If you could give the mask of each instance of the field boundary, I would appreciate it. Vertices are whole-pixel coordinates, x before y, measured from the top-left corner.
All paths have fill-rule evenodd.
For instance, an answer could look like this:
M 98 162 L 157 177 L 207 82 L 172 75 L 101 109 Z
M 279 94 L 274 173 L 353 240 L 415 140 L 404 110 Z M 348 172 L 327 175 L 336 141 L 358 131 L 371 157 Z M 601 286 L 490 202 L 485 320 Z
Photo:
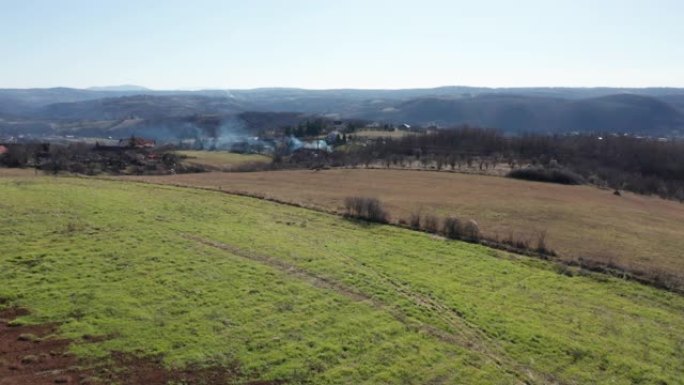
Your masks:
M 653 274 L 612 263 L 594 261 L 588 258 L 566 259 L 558 258 L 562 255 L 553 256 L 536 252 L 535 250 L 520 249 L 503 242 L 489 239 L 482 239 L 475 241 L 460 239 L 458 241 L 482 245 L 493 249 L 540 259 L 554 263 L 557 267 L 560 274 L 571 275 L 585 275 L 598 274 L 635 282 L 648 286 L 682 295 L 684 295 L 684 277 L 663 271 L 657 271 Z M 344 213 L 318 206 L 301 204 L 266 195 L 241 191 L 176 183 L 161 183 L 145 180 L 121 179 L 114 177 L 95 177 L 78 175 L 73 177 L 87 179 L 96 179 L 110 181 L 122 181 L 157 186 L 167 186 L 208 191 L 263 200 L 288 206 L 306 209 L 340 217 L 344 217 Z M 388 222 L 383 225 L 434 235 L 436 234 L 399 223 Z

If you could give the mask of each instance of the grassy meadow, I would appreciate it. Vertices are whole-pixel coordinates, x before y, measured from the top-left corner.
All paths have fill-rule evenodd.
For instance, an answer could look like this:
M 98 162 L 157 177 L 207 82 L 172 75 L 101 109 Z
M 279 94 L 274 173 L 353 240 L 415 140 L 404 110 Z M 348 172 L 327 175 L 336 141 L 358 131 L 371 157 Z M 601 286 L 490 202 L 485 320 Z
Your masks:
M 295 384 L 543 384 L 684 384 L 684 297 L 631 282 L 594 274 L 574 274 L 547 262 L 388 226 L 349 221 L 337 216 L 219 192 L 169 186 L 77 178 L 7 176 L 0 179 L 0 297 L 5 306 L 21 306 L 32 311 L 18 323 L 59 322 L 61 335 L 74 339 L 73 351 L 79 356 L 105 359 L 112 352 L 161 357 L 167 366 L 240 364 L 245 380 L 276 379 Z M 103 336 L 85 341 L 83 336 Z

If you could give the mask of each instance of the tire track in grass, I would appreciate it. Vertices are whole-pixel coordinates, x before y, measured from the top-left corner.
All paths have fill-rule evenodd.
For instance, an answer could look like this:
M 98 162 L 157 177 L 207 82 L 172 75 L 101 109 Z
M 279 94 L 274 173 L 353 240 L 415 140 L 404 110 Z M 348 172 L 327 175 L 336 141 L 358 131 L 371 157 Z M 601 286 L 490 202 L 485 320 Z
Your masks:
M 470 325 L 458 315 L 455 311 L 427 296 L 416 293 L 382 274 L 370 269 L 381 280 L 386 282 L 400 294 L 417 306 L 434 313 L 454 330 L 458 330 L 458 334 L 434 326 L 409 317 L 400 310 L 394 307 L 331 278 L 319 275 L 276 258 L 251 252 L 232 245 L 190 234 L 181 234 L 182 237 L 203 245 L 229 252 L 234 255 L 267 265 L 296 278 L 307 281 L 316 287 L 331 290 L 355 301 L 369 304 L 373 307 L 387 312 L 408 328 L 422 331 L 431 336 L 445 342 L 458 345 L 470 351 L 474 351 L 484 356 L 502 370 L 514 376 L 523 384 L 560 384 L 553 376 L 537 372 L 531 368 L 522 365 L 509 357 L 487 336 L 475 327 Z

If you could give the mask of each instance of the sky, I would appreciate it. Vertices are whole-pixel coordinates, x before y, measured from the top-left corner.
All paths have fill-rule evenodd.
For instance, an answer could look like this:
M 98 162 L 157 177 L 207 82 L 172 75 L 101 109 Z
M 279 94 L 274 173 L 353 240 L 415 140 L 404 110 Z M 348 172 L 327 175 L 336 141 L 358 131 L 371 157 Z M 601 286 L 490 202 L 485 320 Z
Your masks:
M 565 86 L 572 87 L 684 87 L 684 0 L 450 0 L 391 1 L 369 0 L 222 0 L 0 0 L 0 88 L 77 87 L 134 84 L 156 89 L 238 89 L 263 87 L 338 88 L 420 88 L 450 85 L 501 87 Z

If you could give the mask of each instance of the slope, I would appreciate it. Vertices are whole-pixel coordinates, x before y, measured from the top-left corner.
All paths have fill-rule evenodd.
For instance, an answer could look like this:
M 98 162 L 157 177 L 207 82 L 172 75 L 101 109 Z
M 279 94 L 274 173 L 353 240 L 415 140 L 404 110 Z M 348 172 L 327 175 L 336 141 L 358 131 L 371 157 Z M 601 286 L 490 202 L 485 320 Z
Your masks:
M 485 235 L 502 239 L 512 235 L 534 242 L 539 232 L 546 231 L 548 244 L 564 258 L 571 259 L 582 258 L 621 265 L 636 270 L 670 272 L 684 278 L 684 205 L 677 202 L 627 193 L 620 197 L 613 195 L 611 191 L 588 186 L 568 186 L 524 181 L 498 177 L 441 172 L 425 172 L 400 170 L 336 169 L 317 171 L 304 170 L 248 173 L 217 173 L 177 175 L 173 177 L 129 177 L 135 180 L 203 187 L 270 197 L 278 200 L 331 211 L 342 210 L 344 199 L 350 196 L 364 196 L 380 198 L 390 212 L 393 221 L 408 220 L 412 213 L 435 214 L 442 217 L 452 215 L 464 219 L 476 219 Z
M 77 340 L 72 351 L 82 356 L 103 357 L 114 351 L 161 356 L 167 365 L 239 363 L 247 378 L 280 379 L 292 383 L 392 383 L 617 383 L 681 383 L 684 339 L 684 297 L 602 276 L 568 276 L 557 273 L 551 264 L 457 242 L 448 242 L 402 229 L 346 221 L 338 217 L 252 199 L 199 190 L 84 179 L 27 178 L 0 179 L 3 198 L 0 239 L 4 248 L 0 258 L 0 294 L 9 304 L 27 307 L 33 312 L 20 322 L 60 322 L 60 334 Z M 83 335 L 104 337 L 80 342 Z

